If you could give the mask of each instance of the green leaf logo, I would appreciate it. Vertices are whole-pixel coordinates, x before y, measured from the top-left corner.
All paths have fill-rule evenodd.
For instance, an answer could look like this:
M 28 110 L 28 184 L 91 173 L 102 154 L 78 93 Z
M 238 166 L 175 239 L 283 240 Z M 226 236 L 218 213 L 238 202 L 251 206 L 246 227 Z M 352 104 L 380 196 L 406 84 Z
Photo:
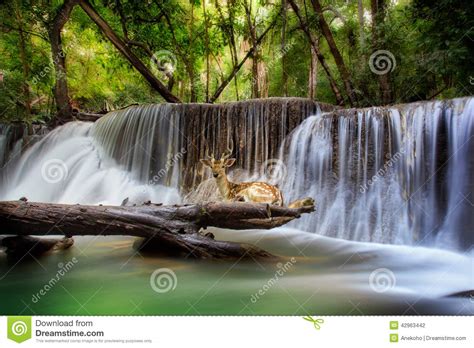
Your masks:
M 12 316 L 7 318 L 7 336 L 9 339 L 18 343 L 21 343 L 31 338 L 31 323 L 32 321 L 30 316 Z

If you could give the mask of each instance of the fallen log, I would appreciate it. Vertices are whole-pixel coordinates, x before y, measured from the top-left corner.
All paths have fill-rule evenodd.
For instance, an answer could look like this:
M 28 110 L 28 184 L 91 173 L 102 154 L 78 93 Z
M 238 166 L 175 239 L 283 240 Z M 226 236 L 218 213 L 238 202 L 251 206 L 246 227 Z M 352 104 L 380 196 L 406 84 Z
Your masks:
M 106 114 L 99 114 L 82 112 L 73 113 L 73 115 L 74 120 L 75 120 L 87 122 L 94 122 L 98 120 L 100 118 Z
M 0 237 L 0 246 L 4 248 L 8 256 L 14 259 L 19 259 L 25 257 L 37 257 L 54 250 L 64 250 L 70 248 L 74 242 L 72 238 L 53 239 L 51 238 L 40 238 L 28 236 L 10 236 L 6 237 Z
M 106 114 L 99 113 L 101 114 L 93 113 L 83 112 L 76 108 L 72 108 L 72 118 L 75 120 L 87 122 L 94 122 L 98 120 L 100 118 Z
M 0 202 L 0 225 L 2 229 L 0 235 L 15 235 L 19 236 L 40 235 L 63 235 L 67 237 L 93 235 L 126 235 L 146 238 L 140 247 L 144 250 L 153 250 L 157 253 L 172 256 L 195 258 L 213 258 L 224 259 L 247 258 L 267 258 L 273 256 L 265 251 L 250 245 L 215 240 L 209 236 L 203 236 L 198 232 L 210 226 L 240 230 L 245 229 L 268 229 L 283 225 L 305 213 L 315 211 L 312 199 L 304 199 L 291 204 L 292 208 L 249 203 L 213 203 L 174 205 L 146 204 L 138 206 L 94 206 L 25 202 L 24 200 Z

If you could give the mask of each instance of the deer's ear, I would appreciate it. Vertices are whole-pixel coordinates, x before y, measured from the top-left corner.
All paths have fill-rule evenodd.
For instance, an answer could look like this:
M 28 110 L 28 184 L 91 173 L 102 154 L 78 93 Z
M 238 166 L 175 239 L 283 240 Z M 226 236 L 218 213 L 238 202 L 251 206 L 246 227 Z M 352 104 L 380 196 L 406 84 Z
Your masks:
M 200 162 L 205 165 L 211 167 L 211 161 L 207 159 L 200 159 Z
M 235 163 L 236 159 L 234 158 L 229 158 L 231 159 L 227 159 L 225 163 L 225 165 L 226 167 L 230 167 Z

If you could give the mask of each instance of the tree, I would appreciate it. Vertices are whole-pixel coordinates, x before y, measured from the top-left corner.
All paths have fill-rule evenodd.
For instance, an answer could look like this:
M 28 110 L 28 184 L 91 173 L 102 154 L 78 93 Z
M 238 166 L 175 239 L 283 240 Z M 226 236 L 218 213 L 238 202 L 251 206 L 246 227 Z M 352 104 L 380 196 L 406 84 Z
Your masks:
M 343 58 L 337 46 L 331 31 L 324 17 L 323 10 L 319 0 L 311 0 L 312 5 L 314 10 L 318 16 L 318 20 L 319 26 L 329 46 L 331 54 L 333 55 L 335 62 L 341 77 L 351 106 L 356 105 L 357 101 L 356 95 L 353 87 L 349 71 L 346 66 L 344 62 Z
M 315 54 L 320 62 L 326 74 L 332 90 L 336 99 L 338 105 L 344 105 L 344 100 L 338 88 L 334 78 L 326 61 L 324 57 L 321 53 L 319 49 L 319 41 L 311 31 L 305 19 L 303 18 L 299 8 L 294 0 L 288 0 L 300 23 L 301 30 L 305 33 L 310 44 L 311 49 Z
M 359 40 L 360 48 L 364 50 L 365 44 L 365 35 L 364 26 L 365 28 L 364 12 L 363 1 L 361 0 L 357 0 L 358 8 L 357 14 L 358 14 L 359 34 Z
M 23 19 L 22 14 L 17 2 L 15 2 L 15 6 L 14 10 L 18 28 L 18 29 L 20 56 L 23 68 L 23 73 L 24 81 L 23 88 L 25 103 L 25 108 L 28 116 L 31 113 L 30 87 L 28 83 L 30 68 L 27 55 L 27 39 L 25 31 L 25 24 Z
M 281 53 L 282 51 L 281 60 L 282 81 L 283 89 L 283 95 L 286 96 L 288 95 L 288 75 L 286 69 L 285 53 L 287 40 L 286 41 L 287 33 L 287 19 L 288 5 L 287 0 L 282 0 L 282 18 L 281 41 Z M 310 93 L 311 96 L 315 93 Z M 309 98 L 313 99 L 313 96 Z
M 128 235 L 146 238 L 144 245 L 149 244 L 152 251 L 164 253 L 169 256 L 190 256 L 194 258 L 239 259 L 246 257 L 273 257 L 269 253 L 250 245 L 214 240 L 212 234 L 202 236 L 199 231 L 210 226 L 240 230 L 245 229 L 268 229 L 280 226 L 300 217 L 301 214 L 314 212 L 315 207 L 312 199 L 305 198 L 294 202 L 294 207 L 282 207 L 273 205 L 248 203 L 243 202 L 233 203 L 218 202 L 216 203 L 177 205 L 146 204 L 134 207 L 112 206 L 89 206 L 43 203 L 32 203 L 21 201 L 10 201 L 0 202 L 0 223 L 8 233 L 17 235 L 14 240 L 0 238 L 2 245 L 10 248 L 9 253 L 15 253 L 20 249 L 27 252 L 32 249 L 16 245 L 26 243 L 31 247 L 31 240 L 21 239 L 32 235 L 65 234 L 70 247 L 71 243 L 70 237 L 77 235 Z M 53 243 L 48 242 L 46 246 L 51 247 Z
M 88 0 L 79 0 L 79 5 L 96 24 L 104 34 L 122 54 L 149 83 L 153 88 L 161 94 L 166 101 L 179 104 L 180 100 L 169 91 L 164 84 L 155 77 L 151 72 L 131 50 L 127 46 L 123 41 L 113 30 L 108 24 L 97 12 Z
M 385 0 L 357 1 L 286 0 L 274 1 L 244 0 L 212 1 L 150 0 L 146 2 L 133 0 L 107 0 L 91 2 L 86 0 L 67 0 L 48 2 L 37 0 L 8 0 L 0 3 L 0 61 L 1 73 L 0 114 L 3 120 L 43 121 L 48 122 L 57 114 L 57 124 L 71 119 L 71 110 L 76 108 L 89 113 L 103 112 L 133 103 L 156 102 L 164 99 L 168 101 L 216 102 L 241 99 L 243 95 L 261 98 L 269 96 L 294 96 L 316 98 L 320 101 L 345 105 L 369 106 L 437 98 L 449 98 L 474 94 L 474 84 L 469 79 L 474 73 L 470 60 L 474 53 L 472 42 L 474 24 L 472 3 L 460 0 L 441 0 L 433 4 L 426 0 L 389 2 Z M 372 71 L 369 56 L 380 50 L 392 52 L 397 67 L 380 76 Z M 367 9 L 373 18 L 367 21 Z
M 276 23 L 277 19 L 275 18 L 268 26 L 265 30 L 256 40 L 256 45 L 252 46 L 248 51 L 242 60 L 235 66 L 233 68 L 231 72 L 218 87 L 209 102 L 215 102 L 226 87 L 235 77 L 236 75 L 248 59 L 254 55 L 260 44 Z
M 210 72 L 210 57 L 209 36 L 209 18 L 207 13 L 206 10 L 205 0 L 203 0 L 202 3 L 203 13 L 204 17 L 205 35 L 205 42 L 206 74 L 206 79 L 205 98 L 206 102 L 209 102 L 209 94 Z
M 55 68 L 55 79 L 54 94 L 56 102 L 57 113 L 56 122 L 61 123 L 68 121 L 72 118 L 72 110 L 68 90 L 67 79 L 66 56 L 63 49 L 61 35 L 61 31 L 68 20 L 74 7 L 78 2 L 78 0 L 66 0 L 60 8 L 57 11 L 55 16 L 49 26 L 48 32 L 51 45 L 52 60 Z
M 259 50 L 257 38 L 256 19 L 252 15 L 252 1 L 243 0 L 246 15 L 247 25 L 248 30 L 249 34 L 250 42 L 252 49 L 252 76 L 251 80 L 252 92 L 252 98 L 260 98 L 259 73 Z
M 215 6 L 217 10 L 219 16 L 219 20 L 220 26 L 225 34 L 228 44 L 229 48 L 229 52 L 231 57 L 232 66 L 234 67 L 238 66 L 238 56 L 236 44 L 236 39 L 234 26 L 235 16 L 235 11 L 236 5 L 234 0 L 230 0 L 226 2 L 227 6 L 228 17 L 225 16 L 222 8 L 219 2 L 219 0 L 215 0 Z M 239 100 L 239 88 L 237 74 L 235 74 L 233 78 L 235 87 L 236 100 Z
M 373 46 L 374 50 L 384 49 L 384 38 L 385 36 L 384 23 L 386 16 L 387 5 L 385 0 L 371 0 L 372 26 L 372 36 Z M 386 72 L 388 73 L 380 74 L 378 76 L 382 98 L 381 99 L 384 104 L 389 104 L 392 100 L 392 96 L 390 82 L 390 71 Z

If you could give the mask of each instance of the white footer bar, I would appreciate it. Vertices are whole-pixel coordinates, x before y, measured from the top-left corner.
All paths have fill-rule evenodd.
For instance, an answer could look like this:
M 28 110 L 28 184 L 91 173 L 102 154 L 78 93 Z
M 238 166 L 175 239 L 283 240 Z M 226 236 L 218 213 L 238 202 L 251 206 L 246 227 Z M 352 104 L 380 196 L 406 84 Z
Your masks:
M 263 316 L 236 316 L 232 317 L 220 316 L 142 316 L 138 317 L 80 316 L 14 316 L 10 317 L 4 316 L 0 318 L 0 347 L 18 347 L 18 342 L 23 347 L 37 346 L 48 347 L 78 346 L 97 347 L 116 347 L 129 344 L 153 347 L 204 347 L 208 348 L 279 347 L 328 347 L 332 346 L 347 347 L 367 347 L 430 346 L 451 347 L 474 346 L 474 317 L 461 316 L 314 316 L 305 318 L 292 316 L 267 317 Z

